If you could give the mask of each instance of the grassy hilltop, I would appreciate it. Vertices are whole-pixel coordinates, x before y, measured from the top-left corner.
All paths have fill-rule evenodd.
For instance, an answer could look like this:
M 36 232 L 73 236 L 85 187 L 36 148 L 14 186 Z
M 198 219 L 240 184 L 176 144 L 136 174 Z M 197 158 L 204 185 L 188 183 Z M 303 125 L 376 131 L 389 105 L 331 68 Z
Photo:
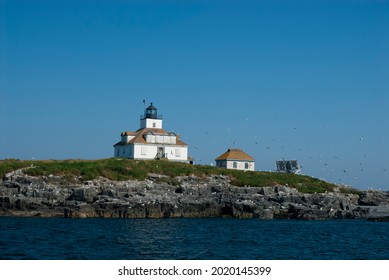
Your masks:
M 339 186 L 309 176 L 271 172 L 253 171 L 246 172 L 235 170 L 229 170 L 206 165 L 191 165 L 183 163 L 171 162 L 164 160 L 159 160 L 143 161 L 124 159 L 111 159 L 91 160 L 49 160 L 31 161 L 9 159 L 0 161 L 0 179 L 7 173 L 18 169 L 33 166 L 33 168 L 25 169 L 25 173 L 32 176 L 44 176 L 53 175 L 62 176 L 67 182 L 80 182 L 95 179 L 101 176 L 115 181 L 132 180 L 142 180 L 146 179 L 149 173 L 159 174 L 169 176 L 161 179 L 172 184 L 176 184 L 179 182 L 174 177 L 193 175 L 204 177 L 210 175 L 225 175 L 230 177 L 232 185 L 241 186 L 249 185 L 253 187 L 261 187 L 279 185 L 287 185 L 295 188 L 304 193 L 322 193 L 328 191 L 333 191 L 339 188 Z M 358 193 L 356 189 L 340 188 L 342 192 Z

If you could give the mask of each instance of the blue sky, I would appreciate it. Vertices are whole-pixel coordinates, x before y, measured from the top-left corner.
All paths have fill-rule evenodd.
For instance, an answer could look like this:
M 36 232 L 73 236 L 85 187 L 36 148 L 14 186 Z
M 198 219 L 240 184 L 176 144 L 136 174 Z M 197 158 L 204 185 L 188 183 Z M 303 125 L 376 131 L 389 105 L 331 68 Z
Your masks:
M 113 144 L 117 142 L 122 131 L 136 131 L 139 127 L 139 117 L 143 112 L 143 99 L 154 104 L 163 116 L 165 129 L 179 133 L 190 146 L 190 153 L 199 164 L 210 164 L 230 147 L 242 148 L 256 159 L 256 170 L 273 170 L 275 161 L 282 158 L 299 160 L 305 174 L 360 188 L 389 189 L 389 109 L 389 1 L 98 1 L 38 1 L 0 0 L 0 158 L 41 159 L 62 159 L 71 158 L 94 159 L 113 156 Z

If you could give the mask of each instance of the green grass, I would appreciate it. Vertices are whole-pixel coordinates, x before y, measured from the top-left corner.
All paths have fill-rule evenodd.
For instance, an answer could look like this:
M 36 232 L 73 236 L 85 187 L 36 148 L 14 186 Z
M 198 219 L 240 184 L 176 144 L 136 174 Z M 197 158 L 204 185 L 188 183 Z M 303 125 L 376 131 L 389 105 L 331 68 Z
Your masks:
M 30 166 L 33 163 L 30 161 L 23 161 L 16 159 L 9 159 L 5 160 L 0 160 L 0 179 L 2 179 L 6 173 L 12 172 L 12 171 Z
M 21 168 L 31 166 L 33 163 L 33 168 L 26 169 L 24 173 L 34 176 L 44 176 L 53 175 L 64 176 L 65 180 L 73 182 L 81 182 L 94 179 L 100 176 L 116 181 L 131 180 L 143 180 L 147 178 L 148 173 L 154 173 L 170 176 L 160 181 L 179 184 L 175 177 L 193 175 L 204 177 L 211 175 L 225 175 L 230 177 L 232 185 L 243 186 L 262 187 L 280 185 L 286 185 L 295 188 L 304 193 L 322 193 L 328 191 L 332 191 L 338 186 L 309 176 L 271 172 L 252 171 L 246 172 L 234 170 L 230 170 L 204 165 L 191 165 L 183 163 L 171 162 L 164 160 L 157 160 L 143 161 L 124 159 L 111 159 L 93 160 L 46 160 L 38 161 L 0 160 L 0 176 L 3 177 L 5 173 Z M 349 193 L 358 192 L 353 189 L 341 189 L 342 192 Z

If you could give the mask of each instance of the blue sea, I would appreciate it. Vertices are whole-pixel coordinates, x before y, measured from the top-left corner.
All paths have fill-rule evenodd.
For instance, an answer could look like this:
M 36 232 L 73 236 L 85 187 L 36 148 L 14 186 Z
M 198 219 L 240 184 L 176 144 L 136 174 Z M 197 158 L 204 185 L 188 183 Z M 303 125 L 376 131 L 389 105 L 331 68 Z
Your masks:
M 67 219 L 45 218 L 20 218 L 0 217 L 0 259 L 49 259 L 64 260 L 69 259 L 110 260 L 129 259 L 136 260 L 181 259 L 198 260 L 219 259 L 265 259 L 269 260 L 286 259 L 318 260 L 335 259 L 347 260 L 364 259 L 389 259 L 389 223 L 372 222 L 361 220 L 311 221 L 281 220 L 231 219 L 214 218 L 204 219 Z

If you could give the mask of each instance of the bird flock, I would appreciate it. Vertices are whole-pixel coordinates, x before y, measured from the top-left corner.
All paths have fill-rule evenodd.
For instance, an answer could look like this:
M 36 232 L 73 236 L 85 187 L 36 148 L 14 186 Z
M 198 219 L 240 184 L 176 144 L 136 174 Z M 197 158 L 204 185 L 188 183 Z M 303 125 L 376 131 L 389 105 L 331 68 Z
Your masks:
M 368 178 L 375 177 L 387 178 L 386 182 L 389 184 L 389 168 L 386 161 L 380 163 L 380 158 L 375 158 L 374 150 L 384 147 L 382 139 L 374 139 L 364 136 L 346 135 L 345 131 L 331 131 L 330 125 L 313 129 L 306 126 L 288 125 L 283 124 L 280 128 L 275 127 L 270 133 L 266 128 L 270 125 L 264 126 L 263 132 L 260 127 L 247 130 L 249 118 L 242 119 L 245 124 L 236 128 L 228 127 L 222 127 L 197 133 L 198 137 L 189 137 L 185 139 L 192 149 L 190 151 L 196 163 L 213 165 L 215 158 L 229 148 L 241 148 L 256 159 L 256 170 L 274 171 L 276 161 L 282 159 L 299 160 L 303 174 L 319 178 L 334 183 L 365 188 L 380 187 L 369 185 Z M 275 120 L 280 122 L 280 117 Z

